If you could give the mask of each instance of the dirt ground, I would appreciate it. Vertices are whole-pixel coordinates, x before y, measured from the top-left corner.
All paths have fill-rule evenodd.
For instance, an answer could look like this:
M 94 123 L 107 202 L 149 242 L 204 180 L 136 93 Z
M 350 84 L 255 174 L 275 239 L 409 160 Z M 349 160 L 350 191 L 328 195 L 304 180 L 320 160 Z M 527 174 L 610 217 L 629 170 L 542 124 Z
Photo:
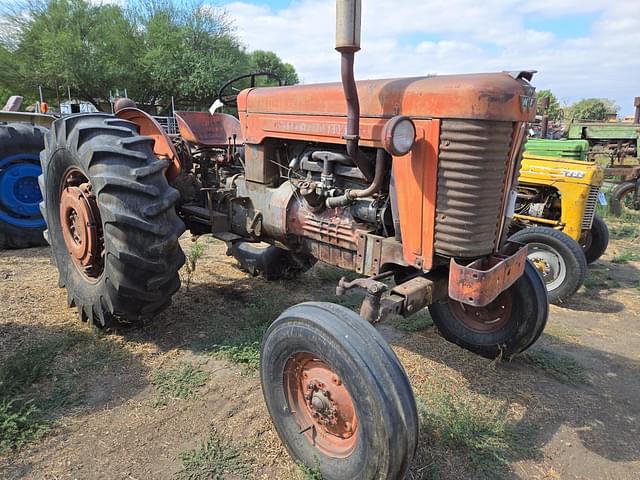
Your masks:
M 252 359 L 238 362 L 238 357 L 221 355 L 220 345 L 251 333 L 251 323 L 266 324 L 288 305 L 313 299 L 330 299 L 339 274 L 319 265 L 297 280 L 270 283 L 250 277 L 236 269 L 223 244 L 201 237 L 204 252 L 188 290 L 183 287 L 168 310 L 142 328 L 104 335 L 78 320 L 75 308 L 67 308 L 66 293 L 57 287 L 57 278 L 46 248 L 0 252 L 0 366 L 21 351 L 39 352 L 50 338 L 73 338 L 70 348 L 56 355 L 56 367 L 33 385 L 25 387 L 36 396 L 51 398 L 50 392 L 64 392 L 46 413 L 49 431 L 17 449 L 0 454 L 0 479 L 113 479 L 228 478 L 312 479 L 290 460 L 270 424 Z M 461 478 L 594 479 L 640 479 L 640 261 L 627 253 L 636 248 L 638 239 L 613 239 L 607 256 L 590 267 L 590 277 L 584 288 L 563 308 L 552 306 L 547 331 L 529 354 L 507 363 L 489 362 L 444 341 L 432 326 L 395 321 L 379 327 L 406 367 L 420 404 L 429 411 L 410 478 L 456 479 Z M 185 476 L 183 452 L 196 451 L 212 434 L 230 441 L 244 467 L 217 476 L 210 472 Z M 163 395 L 158 373 L 187 364 L 204 373 L 191 395 Z M 489 428 L 491 442 L 506 443 L 495 451 L 503 451 L 509 462 L 477 460 L 484 446 L 475 445 L 473 439 Z M 188 252 L 192 241 L 184 238 L 183 245 Z

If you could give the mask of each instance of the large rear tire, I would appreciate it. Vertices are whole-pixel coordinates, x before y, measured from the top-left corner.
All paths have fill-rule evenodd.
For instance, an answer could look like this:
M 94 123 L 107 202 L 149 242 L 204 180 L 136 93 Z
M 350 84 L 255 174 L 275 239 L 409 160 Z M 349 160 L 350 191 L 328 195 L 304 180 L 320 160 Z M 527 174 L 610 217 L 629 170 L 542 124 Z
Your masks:
M 429 308 L 430 313 L 435 324 L 445 339 L 479 355 L 492 359 L 499 357 L 507 359 L 527 349 L 539 338 L 545 327 L 548 316 L 548 300 L 545 285 L 538 271 L 531 262 L 527 260 L 524 273 L 511 287 L 501 294 L 487 307 L 472 307 L 450 299 L 445 301 L 432 304 Z
M 527 244 L 529 248 L 528 258 L 540 272 L 547 287 L 549 302 L 555 304 L 561 304 L 569 298 L 582 286 L 587 274 L 587 261 L 581 246 L 572 238 L 560 231 L 547 227 L 532 227 L 521 230 L 510 237 L 511 241 Z
M 0 249 L 14 249 L 47 245 L 43 235 L 45 223 L 40 213 L 38 206 L 42 199 L 37 180 L 40 173 L 39 155 L 44 147 L 44 137 L 46 129 L 26 123 L 0 123 Z
M 406 374 L 399 361 L 384 339 L 369 323 L 347 308 L 329 303 L 304 303 L 288 309 L 271 325 L 264 338 L 261 349 L 261 375 L 262 389 L 272 420 L 280 438 L 294 460 L 312 468 L 318 468 L 325 480 L 388 480 L 404 478 L 416 449 L 418 437 L 418 417 L 413 393 Z
M 597 215 L 595 215 L 592 226 L 589 232 L 582 247 L 588 264 L 594 263 L 596 261 L 604 254 L 608 246 L 609 240 L 609 233 L 607 225 L 601 217 Z
M 135 124 L 104 114 L 82 114 L 56 120 L 46 140 L 46 148 L 41 157 L 43 174 L 39 180 L 45 197 L 40 207 L 48 225 L 48 236 L 59 275 L 59 285 L 67 289 L 69 306 L 76 306 L 81 319 L 105 327 L 120 323 L 136 323 L 153 316 L 168 306 L 180 285 L 178 271 L 186 259 L 177 241 L 185 227 L 173 208 L 180 194 L 169 186 L 165 174 L 168 163 L 155 157 L 152 138 L 139 136 Z
M 636 181 L 619 183 L 611 192 L 610 204 L 609 209 L 612 214 L 619 217 L 626 213 L 636 214 L 640 214 L 640 202 L 636 201 L 635 197 Z

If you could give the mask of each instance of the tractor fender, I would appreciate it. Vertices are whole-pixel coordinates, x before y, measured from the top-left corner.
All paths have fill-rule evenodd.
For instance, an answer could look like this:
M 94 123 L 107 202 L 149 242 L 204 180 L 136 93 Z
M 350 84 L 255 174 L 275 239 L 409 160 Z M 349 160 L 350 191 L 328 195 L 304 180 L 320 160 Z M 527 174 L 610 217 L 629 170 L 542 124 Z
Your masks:
M 120 110 L 115 113 L 116 117 L 135 123 L 139 128 L 139 134 L 154 139 L 154 144 L 153 151 L 158 158 L 166 159 L 170 164 L 166 174 L 167 178 L 170 182 L 178 177 L 182 169 L 181 161 L 171 139 L 158 122 L 151 116 L 145 112 L 135 107 L 128 107 Z

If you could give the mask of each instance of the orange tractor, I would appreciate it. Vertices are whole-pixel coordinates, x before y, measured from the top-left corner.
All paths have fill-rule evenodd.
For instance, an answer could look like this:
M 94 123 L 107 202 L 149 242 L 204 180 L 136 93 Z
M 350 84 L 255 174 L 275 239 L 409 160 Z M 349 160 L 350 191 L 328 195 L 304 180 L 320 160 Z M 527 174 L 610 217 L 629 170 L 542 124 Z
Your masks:
M 527 260 L 526 246 L 505 242 L 516 197 L 517 176 L 527 124 L 535 115 L 535 95 L 530 72 L 408 78 L 360 82 L 354 81 L 354 54 L 359 50 L 360 1 L 337 0 L 337 49 L 342 55 L 342 84 L 249 88 L 236 95 L 221 92 L 221 101 L 238 107 L 239 119 L 223 114 L 178 112 L 179 137 L 168 137 L 151 117 L 133 106 L 121 105 L 116 114 L 80 114 L 56 120 L 48 136 L 42 162 L 43 211 L 60 285 L 67 289 L 69 305 L 77 308 L 81 319 L 102 326 L 146 320 L 166 308 L 180 285 L 178 272 L 186 259 L 177 240 L 187 228 L 198 234 L 207 232 L 228 243 L 230 252 L 248 269 L 272 279 L 303 272 L 317 260 L 359 273 L 360 279 L 338 282 L 338 295 L 358 288 L 366 292 L 359 315 L 335 303 L 304 303 L 288 309 L 269 327 L 261 346 L 261 379 L 265 400 L 279 436 L 296 462 L 316 467 L 326 479 L 402 479 L 412 460 L 418 437 L 418 418 L 413 393 L 404 369 L 384 338 L 371 326 L 392 314 L 409 316 L 427 307 L 444 338 L 488 358 L 510 357 L 532 346 L 545 327 L 548 311 L 546 288 L 537 270 Z

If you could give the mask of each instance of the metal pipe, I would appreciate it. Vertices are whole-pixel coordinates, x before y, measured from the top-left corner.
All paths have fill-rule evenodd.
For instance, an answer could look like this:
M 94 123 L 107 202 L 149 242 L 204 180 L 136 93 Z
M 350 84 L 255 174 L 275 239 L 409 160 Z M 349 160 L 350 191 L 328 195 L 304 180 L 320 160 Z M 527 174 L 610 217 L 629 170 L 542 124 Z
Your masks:
M 379 191 L 385 177 L 387 161 L 387 152 L 383 149 L 378 149 L 376 158 L 375 173 L 372 183 L 365 189 L 353 190 L 347 190 L 344 195 L 336 197 L 331 197 L 327 199 L 325 203 L 328 208 L 334 208 L 347 205 L 353 201 L 354 199 L 367 197 Z
M 544 96 L 541 103 L 543 113 L 541 121 L 541 138 L 546 140 L 548 132 L 548 125 L 549 121 L 548 110 L 550 103 L 550 97 Z
M 362 153 L 359 148 L 360 118 L 360 107 L 356 83 L 354 73 L 354 64 L 355 52 L 342 52 L 341 74 L 343 87 L 347 104 L 347 126 L 345 136 L 347 151 L 354 163 L 362 172 L 368 181 L 372 181 L 374 177 L 374 173 L 370 162 Z
M 635 109 L 634 119 L 634 123 L 639 124 L 640 124 L 640 97 L 635 97 L 634 101 Z

